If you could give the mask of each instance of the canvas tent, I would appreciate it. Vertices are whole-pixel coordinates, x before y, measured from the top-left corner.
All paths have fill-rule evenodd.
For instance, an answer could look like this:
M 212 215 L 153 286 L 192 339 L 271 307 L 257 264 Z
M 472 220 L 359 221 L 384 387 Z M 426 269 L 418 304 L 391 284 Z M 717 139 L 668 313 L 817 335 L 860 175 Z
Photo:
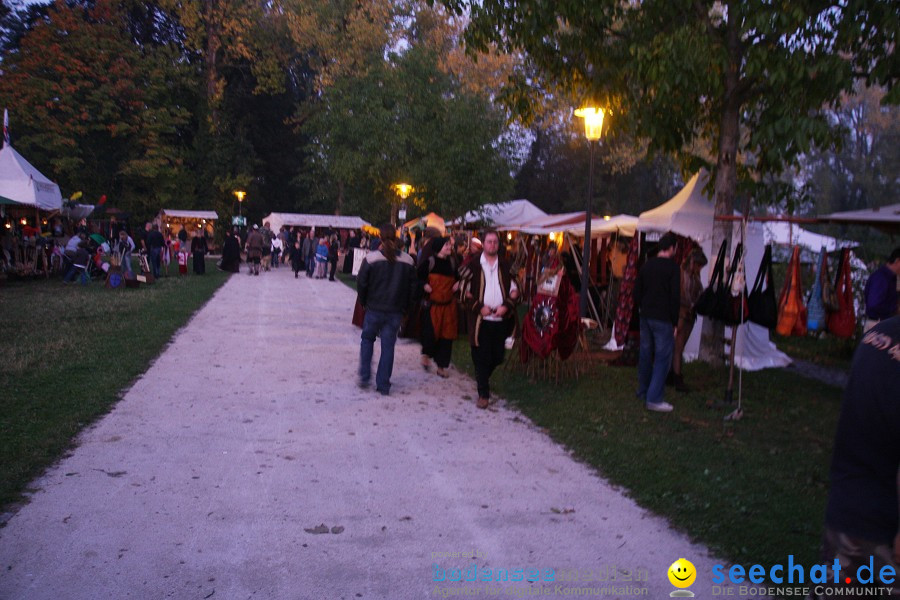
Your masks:
M 442 236 L 446 234 L 446 224 L 444 218 L 433 212 L 431 212 L 423 216 L 415 218 L 403 224 L 405 228 L 412 233 L 416 231 L 424 231 L 426 228 L 431 227 L 440 231 Z
M 464 225 L 482 222 L 497 228 L 520 225 L 531 221 L 539 217 L 546 216 L 546 213 L 526 199 L 519 199 L 506 202 L 485 205 L 478 209 L 469 212 L 452 223 L 456 225 Z
M 17 205 L 29 206 L 46 211 L 60 210 L 62 203 L 62 197 L 58 185 L 43 175 L 23 157 L 9 144 L 5 144 L 0 151 L 0 196 L 12 201 Z
M 282 226 L 293 227 L 306 227 L 340 229 L 360 229 L 364 226 L 370 226 L 370 224 L 357 216 L 309 214 L 289 213 L 273 213 L 262 219 L 263 223 L 269 222 L 272 230 L 276 232 L 280 230 Z
M 176 234 L 182 229 L 186 229 L 190 235 L 199 230 L 205 230 L 211 236 L 214 229 L 214 223 L 218 218 L 216 211 L 190 210 L 162 209 L 157 217 L 161 231 Z
M 582 210 L 581 212 L 575 212 L 543 215 L 525 223 L 507 226 L 496 227 L 500 231 L 515 231 L 528 234 L 537 235 L 547 235 L 551 233 L 558 232 L 573 226 L 578 223 L 584 224 L 585 214 Z
M 867 225 L 873 226 L 891 233 L 895 233 L 900 232 L 900 203 L 865 210 L 838 212 L 825 215 L 818 217 L 824 221 L 838 223 Z
M 709 259 L 709 263 L 701 272 L 701 281 L 706 285 L 715 261 L 715 253 L 718 249 L 712 250 L 712 234 L 714 222 L 714 205 L 703 189 L 710 178 L 706 170 L 700 170 L 673 198 L 656 208 L 642 213 L 638 220 L 638 231 L 661 232 L 672 231 L 680 235 L 689 237 L 698 242 Z M 765 328 L 749 322 L 739 326 L 736 344 L 735 363 L 744 370 L 757 370 L 770 367 L 782 367 L 791 363 L 790 358 L 776 348 L 769 338 L 769 331 Z M 763 224 L 750 222 L 747 226 L 744 242 L 746 278 L 748 286 L 753 284 L 764 252 L 765 242 Z M 697 322 L 686 345 L 684 355 L 687 361 L 695 360 L 699 355 L 700 335 L 703 325 L 703 317 L 698 317 Z M 741 223 L 734 223 L 733 241 L 740 240 Z
M 621 235 L 627 237 L 633 237 L 636 232 L 638 221 L 638 217 L 624 214 L 620 214 L 610 217 L 596 218 L 592 219 L 591 226 L 591 238 L 593 239 L 613 234 L 617 232 Z M 576 226 L 572 226 L 564 232 L 576 237 L 584 237 L 584 228 L 583 223 Z

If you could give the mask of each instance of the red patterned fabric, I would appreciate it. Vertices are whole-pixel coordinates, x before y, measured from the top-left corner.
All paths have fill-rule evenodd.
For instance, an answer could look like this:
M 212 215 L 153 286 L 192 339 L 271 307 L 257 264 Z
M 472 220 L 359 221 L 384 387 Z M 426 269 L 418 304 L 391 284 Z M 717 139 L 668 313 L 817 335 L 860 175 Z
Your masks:
M 837 337 L 846 338 L 852 337 L 856 328 L 856 320 L 854 312 L 853 293 L 850 270 L 850 249 L 841 249 L 841 257 L 834 290 L 838 300 L 839 310 L 828 314 L 827 321 L 828 330 Z
M 536 294 L 524 323 L 522 337 L 523 343 L 520 347 L 520 358 L 523 363 L 527 361 L 532 353 L 543 359 L 550 355 L 554 349 L 558 351 L 560 358 L 565 361 L 575 349 L 581 324 L 579 316 L 579 298 L 567 277 L 563 274 L 557 297 L 543 294 Z
M 637 274 L 637 265 L 639 254 L 639 240 L 636 234 L 632 239 L 627 259 L 624 275 L 620 288 L 615 323 L 615 335 L 616 343 L 619 347 L 624 343 L 630 324 L 634 307 L 634 290 Z

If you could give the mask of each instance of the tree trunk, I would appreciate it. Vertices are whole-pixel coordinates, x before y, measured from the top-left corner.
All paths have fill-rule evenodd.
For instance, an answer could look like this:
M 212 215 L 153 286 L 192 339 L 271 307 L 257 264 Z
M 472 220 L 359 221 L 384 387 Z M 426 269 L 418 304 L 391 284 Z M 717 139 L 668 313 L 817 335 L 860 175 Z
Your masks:
M 725 100 L 719 127 L 719 134 L 716 176 L 714 185 L 715 205 L 714 215 L 732 215 L 737 185 L 737 176 L 736 163 L 740 132 L 740 117 L 741 101 L 738 91 L 741 51 L 737 25 L 732 22 L 727 25 L 726 42 L 729 59 L 729 68 L 725 71 L 724 84 Z M 717 367 L 724 364 L 724 326 L 720 321 L 705 318 L 700 340 L 699 359 Z M 715 256 L 723 240 L 727 240 L 730 255 L 732 223 L 728 221 L 714 221 L 711 252 Z M 739 14 L 736 10 L 728 14 Z
M 203 0 L 203 9 L 206 33 L 206 49 L 204 60 L 206 71 L 206 97 L 209 114 L 210 132 L 216 135 L 219 131 L 219 106 L 221 98 L 221 92 L 217 64 L 218 54 L 221 44 L 218 20 L 216 12 L 216 0 Z

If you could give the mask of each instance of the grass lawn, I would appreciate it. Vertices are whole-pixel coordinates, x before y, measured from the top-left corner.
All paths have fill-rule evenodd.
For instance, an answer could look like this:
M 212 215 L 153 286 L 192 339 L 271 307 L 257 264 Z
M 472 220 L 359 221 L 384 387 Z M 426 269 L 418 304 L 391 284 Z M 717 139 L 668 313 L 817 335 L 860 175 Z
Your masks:
M 785 560 L 788 553 L 810 565 L 817 559 L 827 492 L 828 467 L 842 391 L 775 369 L 743 375 L 744 418 L 734 423 L 722 419 L 731 410 L 706 408 L 706 400 L 722 400 L 728 371 L 690 363 L 684 373 L 694 392 L 682 395 L 667 389 L 667 397 L 677 408 L 668 415 L 647 412 L 635 396 L 637 368 L 597 366 L 581 380 L 560 382 L 529 381 L 520 370 L 500 368 L 492 378 L 492 387 L 532 421 L 615 484 L 622 486 L 630 497 L 724 557 L 737 562 L 771 564 Z M 454 346 L 454 365 L 473 375 L 469 346 L 462 338 Z
M 635 397 L 637 375 L 635 367 L 612 367 L 599 364 L 577 381 L 530 381 L 519 369 L 500 367 L 492 378 L 492 388 L 555 440 L 572 450 L 574 457 L 590 465 L 644 507 L 670 520 L 671 524 L 725 558 L 746 564 L 784 562 L 789 554 L 809 566 L 817 561 L 824 516 L 830 456 L 843 391 L 777 368 L 743 374 L 743 420 L 724 422 L 731 409 L 707 409 L 707 400 L 722 400 L 728 377 L 727 369 L 692 363 L 685 366 L 685 379 L 694 391 L 684 395 L 667 388 L 667 398 L 677 407 L 672 414 L 649 413 Z M 460 370 L 474 376 L 468 340 L 461 337 L 453 346 L 453 362 Z M 796 346 L 814 352 L 810 340 L 802 339 Z
M 64 454 L 81 429 L 109 411 L 125 388 L 143 373 L 171 338 L 229 277 L 215 268 L 215 261 L 209 260 L 205 276 L 178 277 L 176 265 L 170 265 L 171 276 L 137 289 L 108 290 L 97 280 L 86 286 L 62 284 L 60 279 L 8 282 L 0 290 L 0 391 L 0 508 L 20 500 L 29 482 Z

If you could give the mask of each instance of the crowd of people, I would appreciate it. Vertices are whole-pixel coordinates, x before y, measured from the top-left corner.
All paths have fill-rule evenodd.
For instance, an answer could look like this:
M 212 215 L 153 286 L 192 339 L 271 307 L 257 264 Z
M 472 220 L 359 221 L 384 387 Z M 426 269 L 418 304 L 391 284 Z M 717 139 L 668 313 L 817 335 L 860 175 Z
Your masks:
M 366 255 L 357 278 L 358 301 L 365 310 L 362 324 L 358 384 L 364 388 L 371 384 L 372 357 L 376 337 L 381 338 L 381 353 L 375 376 L 375 390 L 385 396 L 390 393 L 395 342 L 403 326 L 408 334 L 417 334 L 421 342 L 421 365 L 427 372 L 434 366 L 438 377 L 447 377 L 453 342 L 459 335 L 462 326 L 468 334 L 478 391 L 477 408 L 486 409 L 491 401 L 490 378 L 494 370 L 503 363 L 507 338 L 512 331 L 519 292 L 510 266 L 500 255 L 500 236 L 494 231 L 485 232 L 483 240 L 462 238 L 454 240 L 436 230 L 425 230 L 415 258 L 403 250 L 403 240 L 392 225 L 383 225 L 375 249 Z

